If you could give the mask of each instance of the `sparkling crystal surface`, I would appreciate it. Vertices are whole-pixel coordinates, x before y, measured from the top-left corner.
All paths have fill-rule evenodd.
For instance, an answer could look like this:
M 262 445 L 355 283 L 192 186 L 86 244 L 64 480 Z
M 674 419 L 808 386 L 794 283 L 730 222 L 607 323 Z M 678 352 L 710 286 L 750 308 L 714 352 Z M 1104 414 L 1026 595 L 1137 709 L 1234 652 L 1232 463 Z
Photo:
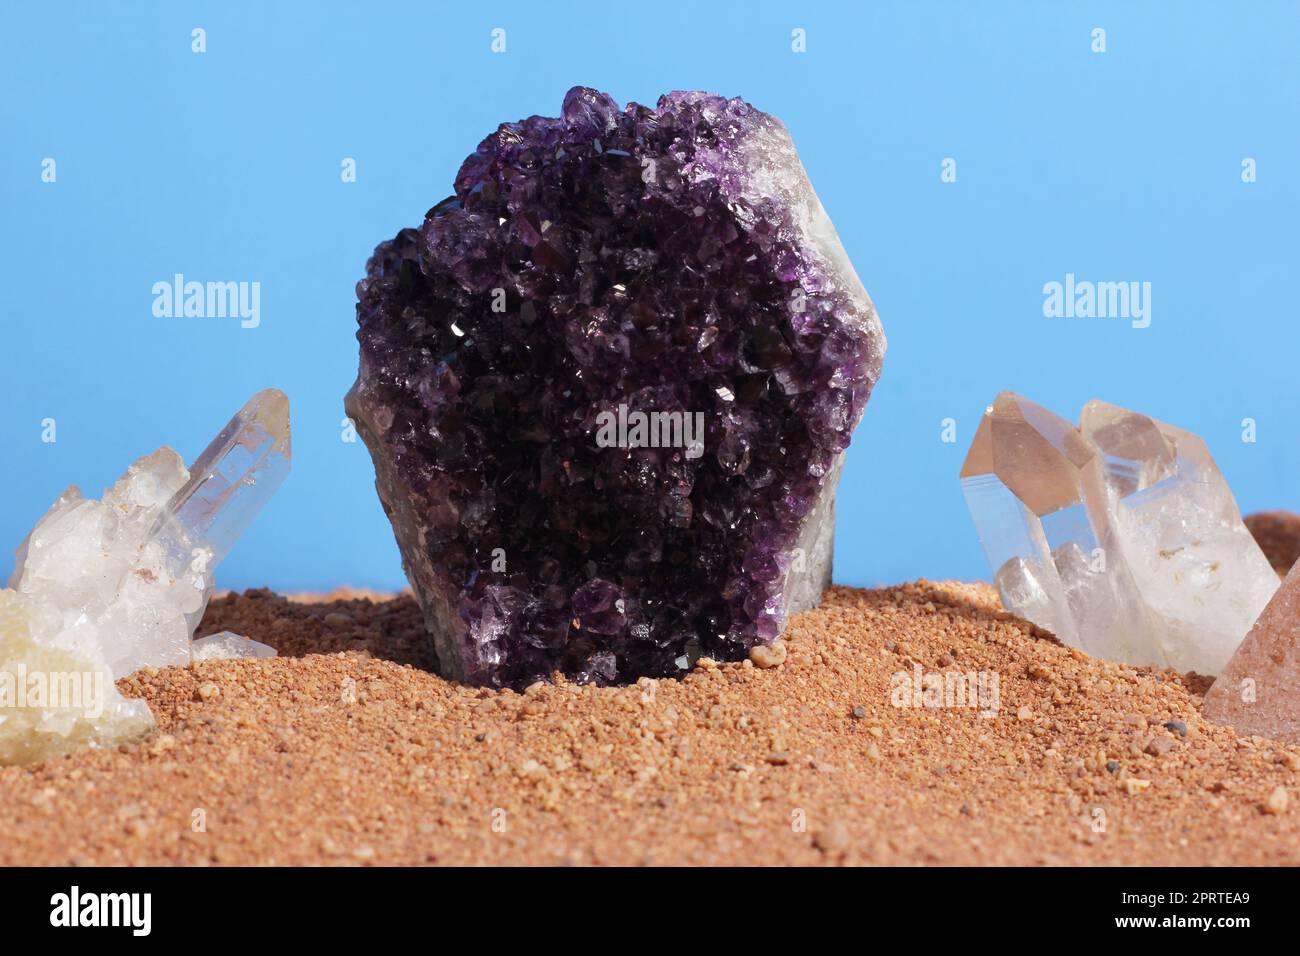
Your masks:
M 1071 644 L 1097 656 L 1138 664 L 1156 664 L 1217 674 L 1276 588 L 1276 577 L 1242 521 L 1230 491 L 1202 440 L 1185 431 L 1104 402 L 1092 401 L 1084 408 L 1078 428 L 1018 395 L 1003 392 L 985 412 L 961 473 L 962 486 L 1005 605 Z
M 373 457 L 379 490 L 446 676 L 482 684 L 519 686 L 561 670 L 572 679 L 605 683 L 681 673 L 703 655 L 732 660 L 780 633 L 791 610 L 815 604 L 829 576 L 834 483 L 843 453 L 878 375 L 886 344 L 877 318 L 781 122 L 742 101 L 699 93 L 668 93 L 654 108 L 631 104 L 622 110 L 604 93 L 576 87 L 565 98 L 560 118 L 535 117 L 501 126 L 461 165 L 452 196 L 430 209 L 422 225 L 378 246 L 358 287 L 360 370 L 346 405 Z M 599 416 L 622 405 L 635 412 L 702 414 L 702 447 L 601 446 L 596 439 Z

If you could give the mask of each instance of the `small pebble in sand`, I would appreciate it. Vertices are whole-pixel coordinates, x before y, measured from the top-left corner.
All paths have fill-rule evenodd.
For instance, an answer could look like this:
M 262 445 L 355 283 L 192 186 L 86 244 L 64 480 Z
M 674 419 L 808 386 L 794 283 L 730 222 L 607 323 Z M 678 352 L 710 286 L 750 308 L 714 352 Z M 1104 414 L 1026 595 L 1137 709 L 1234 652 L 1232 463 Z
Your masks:
M 848 830 L 842 822 L 835 821 L 815 834 L 813 840 L 815 846 L 824 852 L 836 852 L 845 850 L 849 846 L 850 838 Z
M 155 738 L 148 746 L 148 751 L 154 755 L 159 755 L 175 747 L 176 745 L 176 738 L 170 734 L 161 734 Z
M 1165 723 L 1164 727 L 1169 730 L 1176 733 L 1181 737 L 1186 737 L 1187 731 L 1186 724 L 1181 721 L 1176 720 L 1172 720 Z
M 787 647 L 783 641 L 778 640 L 768 645 L 761 644 L 753 646 L 748 657 L 757 667 L 766 669 L 776 667 L 784 663 L 787 657 Z
M 1271 793 L 1261 808 L 1263 812 L 1272 815 L 1280 815 L 1286 812 L 1289 801 L 1288 793 L 1285 787 L 1278 786 Z
M 353 618 L 344 612 L 328 612 L 322 619 L 324 624 L 332 630 L 341 632 L 351 629 L 355 623 Z
M 1153 756 L 1161 756 L 1167 753 L 1174 748 L 1175 743 L 1172 738 L 1160 736 L 1162 737 L 1154 737 L 1147 745 L 1145 749 L 1146 753 Z

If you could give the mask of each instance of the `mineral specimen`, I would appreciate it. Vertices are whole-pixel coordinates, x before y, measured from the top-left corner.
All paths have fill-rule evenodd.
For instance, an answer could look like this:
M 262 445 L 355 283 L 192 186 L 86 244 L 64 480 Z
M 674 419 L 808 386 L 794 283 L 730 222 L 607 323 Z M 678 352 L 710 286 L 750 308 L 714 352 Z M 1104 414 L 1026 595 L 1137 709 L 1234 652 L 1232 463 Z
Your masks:
M 700 656 L 734 660 L 782 632 L 788 613 L 816 603 L 829 580 L 834 488 L 843 454 L 879 373 L 886 343 L 874 310 L 810 184 L 783 124 L 740 100 L 683 91 L 622 110 L 604 93 L 578 87 L 567 93 L 560 118 L 533 117 L 498 127 L 460 167 L 452 196 L 430 209 L 422 225 L 379 245 L 357 290 L 361 369 L 345 404 L 375 462 L 377 485 L 446 676 L 479 684 L 519 686 L 561 671 L 574 680 L 610 683 L 686 672 Z
M 1218 673 L 1277 587 L 1277 579 L 1240 517 L 1232 494 L 1201 439 L 1183 430 L 1097 400 L 1085 405 L 1079 428 L 1013 393 L 1003 392 L 985 412 L 961 472 L 963 489 L 1005 606 L 1092 655 L 1131 663 L 1163 665 L 1212 675 Z
M 191 645 L 191 656 L 193 661 L 246 659 L 255 658 L 269 658 L 278 656 L 277 649 L 230 631 L 223 631 L 195 640 Z
M 191 660 L 191 637 L 213 590 L 213 569 L 286 476 L 291 457 L 287 398 L 270 388 L 251 398 L 188 470 L 176 452 L 166 446 L 134 462 L 100 501 L 83 498 L 75 486 L 66 490 L 21 544 L 9 588 L 0 591 L 0 706 L 0 742 L 0 764 L 53 756 L 88 744 L 106 745 L 141 734 L 153 725 L 145 702 L 123 699 L 113 681 L 143 666 L 186 664 Z
M 0 765 L 25 763 L 59 756 L 87 746 L 107 746 L 142 736 L 154 727 L 153 716 L 144 700 L 125 699 L 115 687 L 111 673 L 95 647 L 55 640 L 65 623 L 61 608 L 35 601 L 11 589 L 0 589 Z
M 1300 578 L 1300 565 L 1298 561 L 1206 695 L 1204 705 L 1205 719 L 1232 726 L 1240 735 L 1257 735 L 1300 745 Z

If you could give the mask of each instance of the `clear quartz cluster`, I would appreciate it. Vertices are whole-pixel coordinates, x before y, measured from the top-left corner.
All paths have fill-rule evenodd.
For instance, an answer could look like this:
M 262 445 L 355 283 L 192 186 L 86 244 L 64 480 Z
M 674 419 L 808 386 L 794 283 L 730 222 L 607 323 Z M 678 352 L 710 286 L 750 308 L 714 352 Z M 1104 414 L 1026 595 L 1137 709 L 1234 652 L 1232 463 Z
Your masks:
M 886 342 L 878 319 L 781 121 L 740 100 L 684 91 L 620 108 L 609 95 L 581 87 L 568 91 L 559 117 L 536 116 L 500 126 L 463 162 L 450 196 L 429 210 L 421 224 L 378 246 L 357 289 L 361 369 L 345 404 L 374 459 L 379 490 L 446 677 L 495 686 L 522 686 L 560 671 L 573 680 L 604 684 L 685 673 L 700 656 L 734 660 L 781 633 L 788 614 L 817 603 L 830 574 L 834 487 L 846 447 L 880 372 Z M 621 408 L 635 414 L 700 416 L 701 447 L 597 441 L 597 421 Z
M 9 587 L 0 591 L 0 763 L 15 763 L 56 755 L 87 745 L 107 745 L 139 735 L 154 725 L 145 702 L 124 699 L 113 682 L 143 666 L 185 665 L 191 661 L 191 638 L 212 594 L 214 568 L 287 475 L 291 457 L 288 399 L 278 390 L 268 389 L 250 399 L 188 470 L 174 450 L 165 447 L 134 462 L 100 500 L 85 499 L 74 485 L 62 494 L 20 546 Z M 75 685 L 85 692 L 79 700 L 53 693 Z
M 1278 586 L 1276 574 L 1242 521 L 1231 491 L 1200 437 L 1140 414 L 1096 400 L 1085 405 L 1078 427 L 1016 394 L 1003 392 L 985 412 L 961 471 L 962 487 L 1005 607 L 1092 655 L 1135 664 L 1155 664 L 1210 675 L 1220 672 Z

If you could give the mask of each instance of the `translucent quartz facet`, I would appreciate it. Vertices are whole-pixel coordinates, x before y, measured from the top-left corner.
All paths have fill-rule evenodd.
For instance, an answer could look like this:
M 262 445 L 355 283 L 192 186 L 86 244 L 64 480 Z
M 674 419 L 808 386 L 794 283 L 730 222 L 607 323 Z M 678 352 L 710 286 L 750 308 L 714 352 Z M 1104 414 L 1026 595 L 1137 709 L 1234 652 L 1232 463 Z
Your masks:
M 59 734 L 72 747 L 91 742 L 109 744 L 152 724 L 148 709 L 142 702 L 123 702 L 112 682 L 144 666 L 185 665 L 191 660 L 191 638 L 212 592 L 214 566 L 285 477 L 290 461 L 288 405 L 283 393 L 269 389 L 255 396 L 236 414 L 189 471 L 174 450 L 165 447 L 134 462 L 100 501 L 84 498 L 74 486 L 64 492 L 19 547 L 9 589 L 0 592 L 7 614 L 0 638 L 0 695 L 5 675 L 25 661 L 31 670 L 62 663 L 104 677 L 98 717 L 86 706 L 80 719 L 73 708 L 63 708 L 57 715 Z M 0 753 L 33 760 L 32 754 L 60 752 L 41 725 L 14 719 L 0 706 Z
M 1300 745 L 1300 565 L 1298 561 L 1204 698 L 1204 715 L 1207 720 L 1232 726 L 1240 735 L 1257 735 Z
M 213 565 L 222 560 L 286 477 L 291 467 L 291 446 L 288 396 L 276 389 L 266 389 L 251 398 L 210 444 L 190 468 L 191 478 L 170 503 L 169 514 L 191 540 L 202 543 L 210 552 Z
M 1276 574 L 1242 520 L 1234 498 L 1202 439 L 1185 431 L 1103 402 L 1091 401 L 1084 408 L 1080 422 L 1080 433 L 1101 452 L 1106 479 L 1105 510 L 1117 547 L 1144 602 L 1150 625 L 1164 660 L 1204 674 L 1218 674 L 1277 589 Z
M 1006 607 L 1056 634 L 1064 642 L 1098 656 L 1131 659 L 1143 653 L 1141 619 L 1120 612 L 1134 603 L 1129 582 L 1122 574 L 1107 573 L 1104 536 L 1090 519 L 1088 501 L 1100 487 L 1097 455 L 1069 422 L 1015 394 L 1002 392 L 985 413 L 961 473 L 963 490 Z M 1091 613 L 1077 613 L 1086 604 Z
M 192 645 L 192 659 L 196 661 L 245 659 L 250 658 L 270 658 L 278 656 L 276 649 L 233 632 L 223 631 L 194 641 Z
M 684 673 L 700 656 L 735 660 L 781 633 L 790 612 L 817 604 L 830 575 L 834 488 L 844 452 L 879 374 L 886 344 L 879 320 L 781 122 L 741 100 L 685 91 L 621 108 L 603 92 L 575 87 L 565 98 L 559 118 L 536 116 L 500 126 L 464 161 L 449 197 L 430 209 L 421 224 L 378 246 L 357 289 L 361 367 L 345 405 L 374 458 L 377 487 L 446 676 L 478 684 L 519 687 L 561 671 L 572 680 L 611 683 Z M 601 441 L 596 422 L 622 408 L 631 414 L 699 416 L 695 443 Z
M 1097 400 L 1085 406 L 1079 428 L 1015 394 L 1003 392 L 985 412 L 961 473 L 963 489 L 1005 606 L 1091 654 L 1132 663 L 1161 665 L 1216 674 L 1276 587 L 1276 578 L 1240 518 L 1229 489 L 1199 437 Z

